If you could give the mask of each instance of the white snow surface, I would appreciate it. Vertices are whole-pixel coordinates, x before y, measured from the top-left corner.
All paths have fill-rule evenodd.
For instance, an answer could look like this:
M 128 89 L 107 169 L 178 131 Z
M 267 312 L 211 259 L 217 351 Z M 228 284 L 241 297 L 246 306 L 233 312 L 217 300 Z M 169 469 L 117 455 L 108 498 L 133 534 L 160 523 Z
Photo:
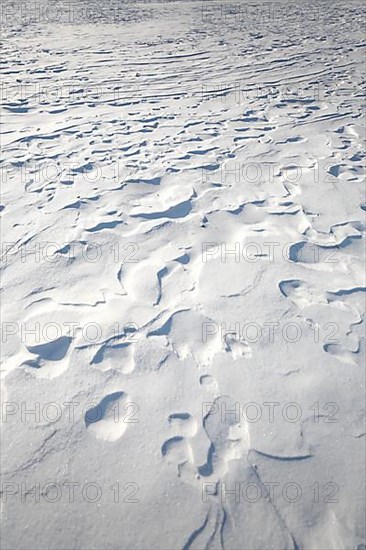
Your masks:
M 364 239 L 364 4 L 360 1 L 232 3 L 208 2 L 43 2 L 3 2 L 2 109 L 2 330 L 2 548 L 8 550 L 286 549 L 363 550 L 365 543 L 364 315 L 365 311 Z

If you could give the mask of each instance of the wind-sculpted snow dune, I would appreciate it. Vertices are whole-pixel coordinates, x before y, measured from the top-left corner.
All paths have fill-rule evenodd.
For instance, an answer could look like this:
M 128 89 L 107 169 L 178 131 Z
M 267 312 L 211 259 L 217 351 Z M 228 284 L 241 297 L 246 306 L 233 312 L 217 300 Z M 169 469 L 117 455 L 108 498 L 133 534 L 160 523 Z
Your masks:
M 217 2 L 37 2 L 2 3 L 2 303 L 2 525 L 4 550 L 89 549 L 363 550 L 365 546 L 364 314 L 365 310 L 364 247 L 364 4 L 357 0 L 346 3 L 310 2 L 221 3 Z

